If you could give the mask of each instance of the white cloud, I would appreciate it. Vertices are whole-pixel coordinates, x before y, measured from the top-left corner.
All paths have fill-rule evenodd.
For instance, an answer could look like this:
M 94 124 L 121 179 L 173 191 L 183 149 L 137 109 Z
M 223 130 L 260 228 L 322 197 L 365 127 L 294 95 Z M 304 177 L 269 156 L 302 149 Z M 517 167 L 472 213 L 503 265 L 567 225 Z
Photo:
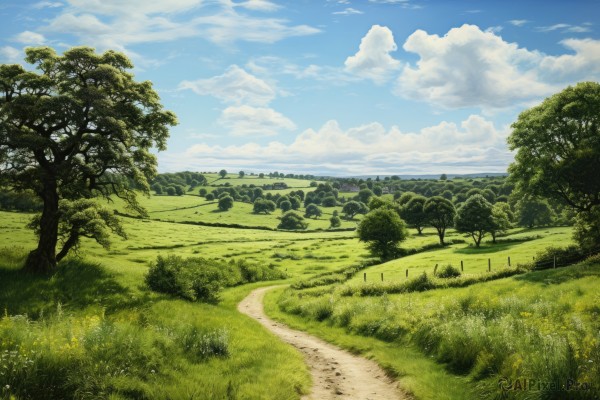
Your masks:
M 22 55 L 21 51 L 13 47 L 9 46 L 3 46 L 5 47 L 0 47 L 0 61 L 7 63 L 18 63 L 23 60 L 22 59 Z
M 265 105 L 276 97 L 276 91 L 273 87 L 263 80 L 256 77 L 236 65 L 232 65 L 221 75 L 206 79 L 201 79 L 194 81 L 184 81 L 180 83 L 179 89 L 190 89 L 200 95 L 210 95 L 215 97 L 224 102 L 236 104 Z
M 349 7 L 341 11 L 334 12 L 331 14 L 338 15 L 354 15 L 363 14 L 363 12 L 359 10 L 355 9 L 351 7 Z
M 591 32 L 591 28 L 587 24 L 579 25 L 572 25 L 564 23 L 559 23 L 550 26 L 546 26 L 536 27 L 536 31 L 541 32 L 550 32 L 560 30 L 565 33 L 580 33 Z
M 24 31 L 14 37 L 14 41 L 24 44 L 29 45 L 40 45 L 45 44 L 46 40 L 44 36 L 38 33 L 30 31 Z
M 234 106 L 228 107 L 223 111 L 218 123 L 229 129 L 231 135 L 236 136 L 271 136 L 276 135 L 282 131 L 291 131 L 296 129 L 296 125 L 289 119 L 280 113 L 271 108 L 261 107 L 253 107 L 246 105 Z
M 41 28 L 43 30 L 76 36 L 80 42 L 102 50 L 110 48 L 134 54 L 128 47 L 135 44 L 172 41 L 183 38 L 197 37 L 222 45 L 228 45 L 236 41 L 272 43 L 294 36 L 312 35 L 321 31 L 319 29 L 306 25 L 292 25 L 289 20 L 278 18 L 267 18 L 244 14 L 243 11 L 273 11 L 279 8 L 278 4 L 265 0 L 249 0 L 237 3 L 227 0 L 204 1 L 200 0 L 132 0 L 124 2 L 120 0 L 68 0 L 69 5 L 45 27 Z
M 513 43 L 508 43 L 492 32 L 483 32 L 477 26 L 464 24 L 461 28 L 452 28 L 445 36 L 431 35 L 419 29 L 409 36 L 403 47 L 406 51 L 418 54 L 420 58 L 415 66 L 406 65 L 399 78 L 396 93 L 405 97 L 423 100 L 448 108 L 473 106 L 485 108 L 500 108 L 513 106 L 517 103 L 527 102 L 552 93 L 557 88 L 540 80 L 536 68 L 543 57 L 541 53 L 528 51 Z
M 397 47 L 390 29 L 379 25 L 373 25 L 361 41 L 358 52 L 353 56 L 348 57 L 345 62 L 345 70 L 361 77 L 371 79 L 377 83 L 382 83 L 389 79 L 391 74 L 400 67 L 400 62 L 392 57 L 390 53 L 397 50 Z
M 242 7 L 248 9 L 256 11 L 262 11 L 269 12 L 274 11 L 282 7 L 270 1 L 264 0 L 250 0 L 242 2 L 233 4 L 236 6 Z
M 276 141 L 263 145 L 252 143 L 228 146 L 211 146 L 203 143 L 192 146 L 183 154 L 176 156 L 164 156 L 160 163 L 173 170 L 181 169 L 180 160 L 185 160 L 187 166 L 200 167 L 214 165 L 225 165 L 258 169 L 267 168 L 324 173 L 339 175 L 381 173 L 438 173 L 442 171 L 466 173 L 476 171 L 503 172 L 512 160 L 511 154 L 507 151 L 505 141 L 507 130 L 497 130 L 491 122 L 478 115 L 472 115 L 459 124 L 444 121 L 439 124 L 414 133 L 404 133 L 396 125 L 388 129 L 376 122 L 344 130 L 336 120 L 327 121 L 319 130 L 308 129 L 298 135 L 292 143 L 286 144 Z
M 258 75 L 270 77 L 277 75 L 287 75 L 292 76 L 296 79 L 309 79 L 321 82 L 326 82 L 331 85 L 341 85 L 359 80 L 356 76 L 345 71 L 341 67 L 323 66 L 313 64 L 305 65 L 298 65 L 280 57 L 270 56 L 263 56 L 251 59 L 246 65 L 247 69 Z M 305 89 L 308 86 L 301 86 Z
M 404 97 L 423 100 L 445 108 L 478 107 L 488 110 L 526 105 L 536 102 L 568 85 L 583 80 L 600 80 L 600 40 L 588 39 L 567 39 L 559 42 L 573 53 L 556 56 L 549 56 L 537 51 L 530 51 L 513 43 L 508 43 L 491 31 L 481 31 L 477 26 L 464 25 L 459 28 L 453 28 L 444 36 L 430 35 L 420 29 L 410 35 L 403 46 L 405 50 L 419 55 L 420 59 L 415 65 L 406 65 L 398 79 L 395 93 Z
M 57 8 L 62 7 L 65 5 L 64 4 L 60 2 L 41 1 L 37 3 L 36 3 L 32 6 L 34 9 L 53 8 Z
M 524 19 L 516 19 L 512 20 L 509 20 L 508 23 L 515 26 L 520 27 L 531 21 L 529 21 Z
M 600 79 L 600 40 L 586 39 L 565 39 L 560 43 L 575 53 L 556 56 L 547 56 L 543 57 L 540 63 L 540 70 L 545 79 L 553 81 L 571 83 L 581 80 L 596 80 Z

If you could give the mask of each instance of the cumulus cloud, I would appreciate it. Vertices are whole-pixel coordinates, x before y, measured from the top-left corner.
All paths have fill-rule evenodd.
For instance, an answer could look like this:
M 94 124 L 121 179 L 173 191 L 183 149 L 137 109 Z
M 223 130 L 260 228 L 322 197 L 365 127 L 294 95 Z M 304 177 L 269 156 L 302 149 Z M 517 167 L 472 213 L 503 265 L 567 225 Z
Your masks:
M 529 101 L 551 93 L 556 89 L 540 80 L 536 68 L 542 58 L 540 53 L 528 51 L 513 43 L 508 43 L 492 32 L 481 31 L 477 26 L 464 24 L 461 28 L 452 28 L 445 36 L 431 35 L 420 29 L 409 36 L 403 47 L 406 51 L 418 54 L 420 59 L 415 66 L 406 65 L 399 78 L 396 93 L 402 96 L 416 99 L 425 100 L 444 107 L 457 107 L 480 106 L 486 108 L 499 108 L 512 106 L 516 103 Z
M 382 83 L 389 79 L 391 74 L 395 71 L 400 68 L 400 62 L 392 57 L 389 53 L 398 50 L 391 30 L 387 27 L 377 25 L 373 25 L 361 41 L 358 52 L 353 56 L 348 57 L 345 62 L 345 70 L 361 77 L 370 79 L 377 83 Z
M 220 124 L 229 129 L 230 133 L 234 136 L 273 136 L 285 130 L 290 131 L 296 129 L 296 125 L 289 119 L 280 113 L 271 108 L 261 107 L 253 107 L 246 105 L 234 106 L 228 107 L 223 111 L 219 121 Z
M 20 62 L 22 58 L 22 54 L 21 51 L 11 46 L 2 46 L 4 47 L 0 47 L 0 61 L 2 61 L 8 63 L 16 63 Z
M 507 150 L 505 140 L 508 131 L 496 129 L 493 123 L 478 115 L 472 115 L 459 124 L 445 121 L 417 132 L 403 133 L 396 125 L 388 129 L 376 122 L 344 130 L 336 120 L 330 120 L 317 130 L 309 129 L 302 132 L 290 144 L 274 141 L 262 146 L 256 143 L 227 146 L 211 146 L 204 143 L 191 146 L 185 153 L 178 156 L 165 156 L 160 162 L 176 171 L 178 159 L 185 159 L 186 165 L 202 168 L 213 164 L 260 169 L 268 166 L 283 170 L 310 171 L 339 175 L 381 173 L 415 173 L 447 171 L 464 173 L 475 171 L 503 172 L 513 158 Z
M 529 104 L 560 90 L 565 86 L 581 80 L 598 80 L 600 76 L 600 41 L 592 39 L 566 39 L 560 43 L 572 53 L 556 56 L 552 56 L 536 51 L 530 51 L 515 44 L 506 42 L 492 31 L 482 31 L 478 26 L 466 25 L 451 29 L 445 36 L 431 35 L 419 29 L 408 37 L 403 47 L 406 51 L 418 54 L 420 59 L 415 65 L 406 65 L 398 78 L 395 93 L 403 97 L 427 101 L 444 108 L 477 107 L 488 109 L 497 109 Z
M 40 45 L 44 44 L 46 40 L 44 36 L 38 33 L 30 31 L 24 31 L 14 37 L 14 41 L 24 44 L 29 45 Z
M 232 65 L 221 75 L 206 79 L 201 79 L 194 81 L 184 81 L 180 83 L 179 89 L 190 89 L 200 95 L 211 95 L 226 103 L 258 105 L 265 105 L 275 98 L 276 94 L 276 90 L 265 81 L 254 76 L 236 65 Z

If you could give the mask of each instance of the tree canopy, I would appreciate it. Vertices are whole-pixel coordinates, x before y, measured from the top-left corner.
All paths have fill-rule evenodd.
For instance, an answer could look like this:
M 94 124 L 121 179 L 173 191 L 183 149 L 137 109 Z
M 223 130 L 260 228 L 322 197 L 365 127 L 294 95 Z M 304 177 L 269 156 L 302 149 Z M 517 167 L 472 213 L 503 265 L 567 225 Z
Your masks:
M 445 230 L 454 224 L 455 210 L 454 205 L 448 200 L 439 196 L 435 196 L 428 199 L 423 206 L 423 210 L 427 218 L 429 224 L 436 228 L 441 245 L 444 245 Z
M 455 219 L 455 227 L 457 231 L 469 234 L 473 239 L 476 247 L 479 247 L 482 239 L 486 233 L 491 232 L 494 227 L 494 222 L 492 216 L 492 206 L 480 193 L 468 198 L 466 202 L 458 209 Z
M 357 232 L 360 240 L 368 243 L 369 248 L 374 255 L 378 256 L 383 260 L 388 259 L 396 254 L 399 243 L 407 238 L 408 235 L 405 222 L 401 219 L 396 211 L 388 208 L 379 208 L 368 213 L 358 225 Z
M 128 70 L 134 66 L 125 55 L 114 51 L 97 54 L 90 47 L 75 47 L 59 55 L 50 47 L 26 48 L 26 61 L 35 67 L 37 71 L 30 71 L 19 65 L 0 65 L 0 179 L 17 191 L 32 190 L 43 201 L 43 209 L 39 221 L 39 240 L 37 249 L 31 252 L 26 263 L 26 270 L 45 272 L 53 270 L 57 264 L 56 249 L 61 216 L 59 205 L 61 199 L 72 200 L 102 196 L 121 196 L 133 210 L 143 213 L 143 209 L 136 201 L 134 192 L 128 188 L 131 180 L 142 192 L 149 193 L 149 181 L 156 173 L 157 157 L 150 152 L 152 146 L 164 151 L 169 133 L 168 127 L 177 124 L 174 113 L 163 110 L 159 97 L 149 81 L 137 82 Z
M 600 205 L 600 132 L 600 84 L 595 82 L 582 82 L 548 98 L 539 105 L 522 112 L 512 126 L 513 130 L 508 140 L 510 150 L 516 150 L 515 161 L 509 168 L 511 179 L 515 182 L 517 191 L 559 200 L 580 211 L 590 211 L 592 207 Z

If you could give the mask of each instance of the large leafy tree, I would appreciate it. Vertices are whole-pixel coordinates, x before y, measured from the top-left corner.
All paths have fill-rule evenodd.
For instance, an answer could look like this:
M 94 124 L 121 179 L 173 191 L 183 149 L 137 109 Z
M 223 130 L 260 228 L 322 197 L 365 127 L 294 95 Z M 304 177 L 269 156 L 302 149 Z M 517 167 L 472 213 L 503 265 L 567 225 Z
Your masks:
M 368 247 L 374 255 L 379 256 L 382 260 L 386 260 L 392 257 L 397 253 L 398 245 L 400 242 L 406 239 L 408 235 L 405 222 L 401 219 L 396 211 L 388 208 L 383 207 L 369 212 L 358 225 L 357 231 L 360 240 L 368 243 Z
M 515 162 L 509 167 L 509 171 L 518 191 L 557 199 L 580 211 L 590 211 L 592 207 L 600 205 L 600 120 L 600 84 L 593 82 L 582 82 L 548 98 L 539 105 L 521 113 L 516 122 L 512 124 L 513 131 L 508 141 L 511 150 L 516 150 Z
M 435 196 L 430 198 L 424 203 L 423 210 L 427 217 L 428 223 L 436 229 L 438 234 L 441 245 L 444 245 L 444 240 L 446 229 L 452 226 L 454 222 L 455 213 L 455 207 L 450 201 L 440 196 Z
M 494 222 L 492 214 L 492 205 L 479 193 L 468 198 L 467 200 L 458 210 L 455 217 L 455 227 L 457 231 L 465 233 L 471 236 L 476 246 L 479 247 L 482 240 L 486 233 L 491 232 L 494 228 Z
M 107 198 L 113 195 L 123 198 L 132 209 L 143 213 L 129 184 L 132 180 L 142 192 L 149 193 L 149 181 L 156 173 L 157 158 L 149 151 L 153 147 L 164 150 L 169 133 L 168 127 L 176 124 L 175 114 L 164 110 L 150 82 L 137 82 L 129 71 L 133 66 L 126 56 L 112 50 L 98 55 L 93 49 L 86 47 L 73 48 L 60 55 L 48 47 L 26 48 L 26 61 L 36 68 L 32 72 L 19 65 L 0 65 L 0 179 L 17 191 L 32 190 L 43 201 L 43 209 L 36 227 L 39 239 L 37 248 L 30 253 L 25 266 L 26 270 L 34 272 L 50 272 L 68 251 L 69 239 L 57 253 L 58 240 L 64 226 L 82 230 L 80 236 L 87 236 L 92 226 L 80 220 L 87 213 L 111 229 L 117 227 L 103 213 L 99 219 L 92 211 L 70 214 L 65 211 L 74 207 L 61 208 L 61 200 L 73 201 L 100 196 Z M 65 221 L 71 215 L 77 215 L 77 221 Z

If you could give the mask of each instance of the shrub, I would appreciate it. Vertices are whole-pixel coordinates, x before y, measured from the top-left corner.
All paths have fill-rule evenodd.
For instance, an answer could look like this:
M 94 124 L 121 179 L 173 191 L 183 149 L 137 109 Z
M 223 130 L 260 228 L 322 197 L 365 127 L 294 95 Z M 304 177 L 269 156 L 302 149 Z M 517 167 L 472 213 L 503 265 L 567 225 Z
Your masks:
M 288 211 L 281 217 L 281 221 L 277 228 L 279 229 L 292 230 L 302 230 L 307 228 L 308 224 L 304 222 L 304 218 L 299 214 L 293 211 Z
M 207 195 L 206 193 L 205 199 L 208 201 L 214 201 L 215 197 L 213 193 L 208 193 Z
M 222 211 L 227 211 L 233 207 L 234 202 L 233 198 L 228 195 L 221 197 L 218 202 L 218 208 Z
M 442 267 L 440 271 L 438 272 L 436 276 L 440 278 L 453 278 L 461 276 L 461 271 L 457 268 L 451 265 L 451 264 L 445 265 L 447 266 Z
M 336 228 L 341 226 L 341 220 L 338 216 L 334 216 L 330 218 L 330 227 L 332 228 Z

